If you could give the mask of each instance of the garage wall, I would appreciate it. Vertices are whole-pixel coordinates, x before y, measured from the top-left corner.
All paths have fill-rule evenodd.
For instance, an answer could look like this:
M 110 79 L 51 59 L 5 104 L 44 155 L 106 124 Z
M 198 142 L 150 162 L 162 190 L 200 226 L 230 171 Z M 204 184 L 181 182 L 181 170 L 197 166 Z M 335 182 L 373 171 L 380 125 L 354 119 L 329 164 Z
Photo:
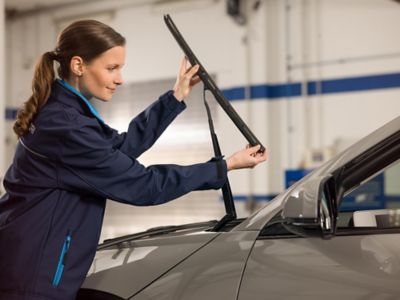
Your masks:
M 290 102 L 292 107 L 288 118 L 293 121 L 293 130 L 289 134 L 296 145 L 302 139 L 306 147 L 319 148 L 329 147 L 346 140 L 357 139 L 398 115 L 397 110 L 399 106 L 398 95 L 400 52 L 400 44 L 396 36 L 396 29 L 399 24 L 400 5 L 392 1 L 329 1 L 291 1 L 290 11 L 286 13 L 289 19 L 286 33 L 291 44 L 287 47 L 288 55 L 286 65 L 290 68 L 286 81 L 302 83 L 301 97 L 297 103 Z M 292 166 L 296 167 L 302 157 L 296 152 L 291 151 Z M 322 90 L 310 95 L 306 84 L 311 82 Z M 340 92 L 342 88 L 347 89 L 346 84 L 356 90 Z M 382 87 L 393 85 L 395 89 Z
M 6 39 L 7 61 L 6 91 L 8 119 L 6 123 L 7 142 L 5 156 L 7 164 L 11 161 L 16 141 L 11 131 L 12 123 L 11 118 L 15 108 L 28 97 L 34 61 L 39 54 L 54 48 L 58 26 L 77 18 L 99 18 L 117 29 L 127 38 L 127 59 L 124 74 L 126 83 L 144 82 L 175 77 L 182 54 L 163 22 L 162 15 L 169 12 L 182 33 L 210 73 L 215 74 L 218 83 L 239 113 L 268 148 L 270 157 L 269 162 L 251 171 L 246 170 L 230 173 L 231 184 L 238 203 L 252 195 L 257 200 L 268 200 L 284 188 L 284 170 L 296 168 L 312 167 L 346 147 L 350 143 L 398 115 L 400 107 L 400 40 L 396 31 L 400 24 L 400 5 L 389 0 L 285 0 L 243 1 L 248 22 L 242 27 L 226 14 L 226 2 L 221 0 L 185 1 L 173 1 L 156 4 L 152 1 L 131 1 L 118 0 L 74 5 L 41 13 L 31 14 L 7 21 Z M 217 129 L 223 151 L 227 156 L 247 143 L 221 110 L 217 110 Z

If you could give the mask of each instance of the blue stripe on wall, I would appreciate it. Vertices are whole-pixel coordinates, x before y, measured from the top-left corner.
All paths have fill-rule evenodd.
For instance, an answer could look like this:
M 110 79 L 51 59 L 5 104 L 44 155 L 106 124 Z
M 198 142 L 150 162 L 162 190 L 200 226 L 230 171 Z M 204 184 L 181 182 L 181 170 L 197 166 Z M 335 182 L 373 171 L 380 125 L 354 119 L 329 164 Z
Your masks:
M 400 88 L 400 73 L 392 73 L 390 74 L 385 74 L 355 77 L 351 77 L 339 79 L 331 79 L 319 81 L 310 81 L 306 83 L 307 90 L 306 95 L 316 95 L 319 89 L 319 94 L 325 94 L 363 91 L 390 88 Z M 302 84 L 299 81 L 294 83 L 291 83 L 271 85 L 266 84 L 260 85 L 254 85 L 250 87 L 250 99 L 265 99 L 272 100 L 282 98 L 293 97 L 300 96 Z M 245 87 L 234 87 L 222 90 L 222 91 L 228 100 L 232 101 L 245 99 Z M 16 118 L 17 110 L 16 108 L 6 108 L 6 120 L 13 120 Z
M 322 81 L 320 84 L 321 93 L 323 94 L 344 92 L 363 91 L 368 90 L 389 88 L 400 87 L 400 73 L 396 73 L 392 74 L 378 75 L 359 77 L 347 78 L 343 79 L 327 80 Z M 313 95 L 317 93 L 317 82 L 313 81 L 307 83 L 308 91 L 308 95 Z
M 346 92 L 352 92 L 369 90 L 391 88 L 396 88 L 400 87 L 400 73 L 392 73 L 390 74 L 372 75 L 368 76 L 341 78 L 343 79 L 333 79 L 318 81 L 310 81 L 306 83 L 307 89 L 304 94 L 311 95 L 316 95 L 319 88 L 319 94 L 326 94 Z M 296 83 L 271 85 L 254 85 L 250 87 L 250 99 L 273 99 L 299 96 L 302 94 L 300 82 L 294 82 Z M 245 99 L 245 87 L 237 87 L 223 90 L 224 95 L 231 101 L 240 100 Z
M 226 98 L 231 101 L 244 99 L 245 97 L 245 89 L 242 87 L 236 87 L 238 88 L 234 88 L 222 90 L 223 93 Z

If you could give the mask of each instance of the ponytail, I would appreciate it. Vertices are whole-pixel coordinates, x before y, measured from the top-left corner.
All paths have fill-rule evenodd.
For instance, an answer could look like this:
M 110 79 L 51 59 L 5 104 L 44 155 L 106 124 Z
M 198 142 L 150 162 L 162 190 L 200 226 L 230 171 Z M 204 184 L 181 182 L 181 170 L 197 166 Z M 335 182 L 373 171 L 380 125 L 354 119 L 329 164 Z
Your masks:
M 32 83 L 32 94 L 30 97 L 17 112 L 17 118 L 14 124 L 13 129 L 16 134 L 19 138 L 28 133 L 31 122 L 40 109 L 47 101 L 50 95 L 52 85 L 55 79 L 54 65 L 54 61 L 57 57 L 56 52 L 46 52 L 40 58 L 35 67 L 34 75 Z

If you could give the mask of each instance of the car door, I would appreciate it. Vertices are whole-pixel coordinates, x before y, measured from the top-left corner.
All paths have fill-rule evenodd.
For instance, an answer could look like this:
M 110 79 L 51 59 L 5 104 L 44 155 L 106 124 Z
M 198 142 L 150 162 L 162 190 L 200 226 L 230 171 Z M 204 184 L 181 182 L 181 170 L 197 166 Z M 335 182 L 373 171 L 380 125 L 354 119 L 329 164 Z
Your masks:
M 265 230 L 259 235 L 248 260 L 243 277 L 238 299 L 374 299 L 398 299 L 400 292 L 400 231 L 399 224 L 394 222 L 390 227 L 354 227 L 354 225 L 339 227 L 336 236 L 330 239 L 323 239 L 319 237 L 304 237 L 285 232 L 284 228 Z M 392 207 L 391 209 L 387 209 L 389 218 L 399 219 L 399 209 L 396 213 Z

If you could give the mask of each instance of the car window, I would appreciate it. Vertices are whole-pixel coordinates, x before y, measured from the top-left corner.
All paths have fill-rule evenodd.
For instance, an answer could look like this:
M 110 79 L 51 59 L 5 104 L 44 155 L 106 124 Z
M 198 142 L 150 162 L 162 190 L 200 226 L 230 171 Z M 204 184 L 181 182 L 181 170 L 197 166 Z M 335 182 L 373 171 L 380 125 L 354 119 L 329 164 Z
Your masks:
M 398 161 L 381 172 L 366 180 L 354 189 L 346 194 L 340 206 L 337 223 L 338 227 L 338 231 L 350 228 L 363 230 L 364 229 L 379 229 L 400 228 L 400 162 Z

